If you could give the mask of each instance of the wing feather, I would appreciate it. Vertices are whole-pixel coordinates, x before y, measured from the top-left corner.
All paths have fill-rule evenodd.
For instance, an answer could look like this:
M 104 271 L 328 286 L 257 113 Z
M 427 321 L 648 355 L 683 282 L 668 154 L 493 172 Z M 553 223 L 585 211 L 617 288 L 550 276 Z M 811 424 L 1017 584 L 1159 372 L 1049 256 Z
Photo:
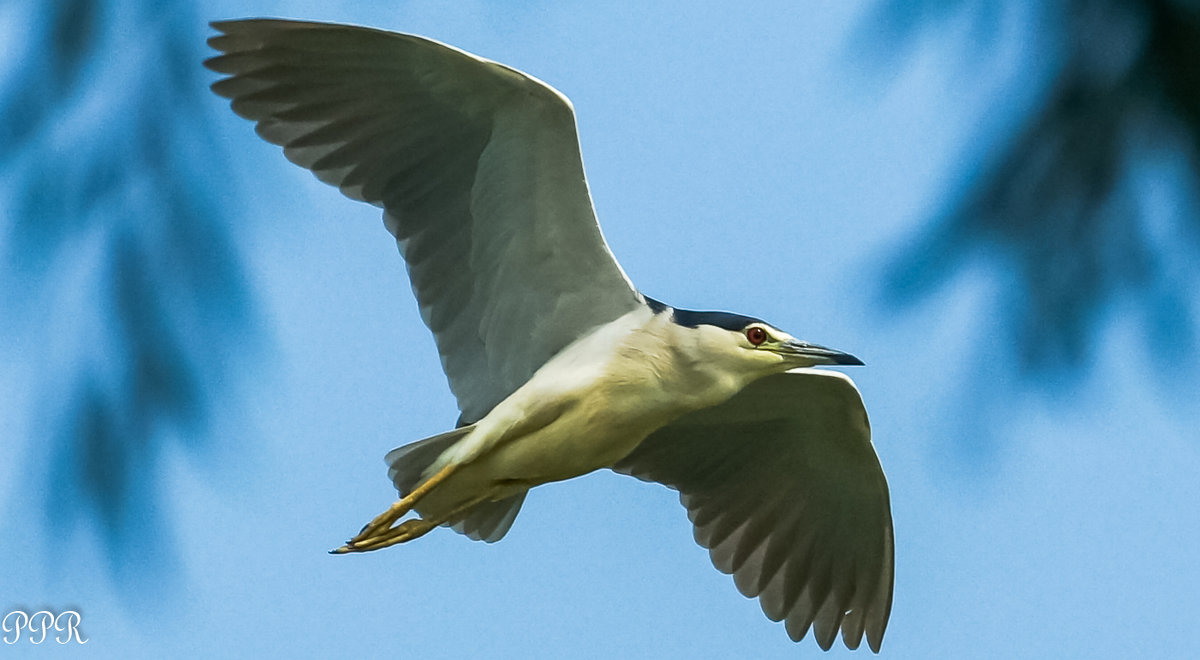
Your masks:
M 878 653 L 891 607 L 894 556 L 892 522 L 886 481 L 873 447 L 862 398 L 850 380 L 838 372 L 797 370 L 761 379 L 724 404 L 692 413 L 651 435 L 613 469 L 677 489 L 695 527 L 696 540 L 709 550 L 715 568 L 733 575 L 736 586 L 747 597 L 758 597 L 768 619 L 784 622 L 787 634 L 797 642 L 811 630 L 820 648 L 829 649 L 840 630 L 848 648 L 856 648 L 865 634 L 871 648 Z
M 213 23 L 219 34 L 208 41 L 220 53 L 205 65 L 227 77 L 213 84 L 214 92 L 231 99 L 234 111 L 257 123 L 256 131 L 266 140 L 283 147 L 286 157 L 352 198 L 383 207 L 385 223 L 404 255 L 423 320 L 433 332 L 446 374 L 465 421 L 477 421 L 562 348 L 591 329 L 636 308 L 642 302 L 609 251 L 596 221 L 581 162 L 574 112 L 566 98 L 542 82 L 510 68 L 424 38 L 361 27 L 264 19 Z

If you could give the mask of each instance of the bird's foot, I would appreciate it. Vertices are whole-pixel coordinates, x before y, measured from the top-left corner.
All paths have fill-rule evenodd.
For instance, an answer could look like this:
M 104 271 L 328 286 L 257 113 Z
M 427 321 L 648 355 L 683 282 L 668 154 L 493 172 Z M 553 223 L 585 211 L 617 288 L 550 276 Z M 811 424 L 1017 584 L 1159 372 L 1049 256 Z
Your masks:
M 355 537 L 342 546 L 330 551 L 330 554 L 342 554 L 373 551 L 419 538 L 438 526 L 452 521 L 463 515 L 482 502 L 491 498 L 492 492 L 485 492 L 459 505 L 448 513 L 431 519 L 415 518 L 404 521 L 394 527 L 389 526 L 378 532 L 367 533 L 374 523 L 392 512 L 396 505 L 380 516 Z
M 412 492 L 393 504 L 385 511 L 376 517 L 360 530 L 358 534 L 352 538 L 348 545 L 360 543 L 377 536 L 392 528 L 393 524 L 406 514 L 430 491 L 456 471 L 459 465 L 455 463 L 450 463 L 415 488 Z
M 438 526 L 439 522 L 415 518 L 404 521 L 395 527 L 386 528 L 382 533 L 363 538 L 357 537 L 344 545 L 331 551 L 331 554 L 342 554 L 373 551 L 419 538 Z

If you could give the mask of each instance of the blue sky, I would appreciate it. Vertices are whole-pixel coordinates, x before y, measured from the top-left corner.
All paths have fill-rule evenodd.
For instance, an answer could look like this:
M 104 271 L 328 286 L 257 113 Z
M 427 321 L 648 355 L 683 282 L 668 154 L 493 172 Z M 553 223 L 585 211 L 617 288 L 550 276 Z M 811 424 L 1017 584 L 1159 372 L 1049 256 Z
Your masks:
M 863 392 L 892 494 L 897 546 L 896 602 L 882 651 L 886 657 L 1191 657 L 1190 631 L 1200 611 L 1198 410 L 1187 395 L 1195 377 L 1194 355 L 1172 374 L 1155 373 L 1135 319 L 1111 309 L 1085 377 L 1065 390 L 1018 381 L 996 316 L 1008 279 L 996 262 L 975 261 L 933 296 L 902 310 L 879 304 L 881 270 L 954 191 L 963 166 L 1037 89 L 1043 70 L 1019 38 L 1025 26 L 1018 11 L 998 22 L 995 52 L 968 58 L 954 21 L 888 64 L 853 36 L 869 3 L 766 3 L 735 11 L 723 3 L 594 4 L 213 2 L 196 12 L 203 20 L 265 15 L 358 23 L 426 35 L 529 72 L 571 97 L 577 110 L 585 165 L 605 236 L 628 274 L 647 294 L 683 308 L 732 310 L 760 316 L 805 339 L 854 353 L 868 364 L 848 371 Z M 235 218 L 233 234 L 263 323 L 255 360 L 218 406 L 208 446 L 165 445 L 158 482 L 167 528 L 145 554 L 169 558 L 154 565 L 134 548 L 124 553 L 125 578 L 112 577 L 96 525 L 82 525 L 66 540 L 50 536 L 39 508 L 45 466 L 36 398 L 39 350 L 79 341 L 69 315 L 49 316 L 44 333 L 12 330 L 0 354 L 11 367 L 0 376 L 0 428 L 9 446 L 0 468 L 0 606 L 80 610 L 90 656 L 379 657 L 794 657 L 821 653 L 810 638 L 796 646 L 708 562 L 673 491 L 604 472 L 534 490 L 507 538 L 487 546 L 441 530 L 409 545 L 363 556 L 333 557 L 326 554 L 394 498 L 381 457 L 393 447 L 450 428 L 458 415 L 397 255 L 375 208 L 351 202 L 284 159 L 214 94 L 202 97 L 232 173 L 210 181 Z M 13 646 L 2 653 L 38 657 L 62 650 Z M 196 28 L 193 49 L 198 68 L 208 31 Z

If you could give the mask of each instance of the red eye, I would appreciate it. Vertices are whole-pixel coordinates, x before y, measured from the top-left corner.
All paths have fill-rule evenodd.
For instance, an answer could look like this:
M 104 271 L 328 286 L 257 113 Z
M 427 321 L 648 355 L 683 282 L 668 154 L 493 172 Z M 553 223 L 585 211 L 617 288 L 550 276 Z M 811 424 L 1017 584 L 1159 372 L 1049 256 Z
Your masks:
M 767 332 L 762 328 L 757 326 L 753 326 L 745 330 L 747 340 L 754 346 L 758 346 L 767 340 Z

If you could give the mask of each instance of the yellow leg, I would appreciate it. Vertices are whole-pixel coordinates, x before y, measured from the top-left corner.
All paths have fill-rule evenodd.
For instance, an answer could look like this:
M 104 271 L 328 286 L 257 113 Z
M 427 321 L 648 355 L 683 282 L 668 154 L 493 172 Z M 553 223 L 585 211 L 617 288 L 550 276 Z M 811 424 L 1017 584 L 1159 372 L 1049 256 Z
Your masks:
M 413 540 L 422 536 L 444 523 L 455 518 L 488 498 L 491 493 L 487 493 L 471 500 L 442 516 L 429 520 L 417 518 L 404 521 L 395 527 L 390 527 L 375 535 L 352 540 L 345 545 L 331 551 L 331 554 L 343 554 L 355 552 L 369 552 Z
M 370 522 L 352 539 L 348 545 L 352 545 L 378 535 L 389 528 L 398 520 L 410 511 L 426 494 L 453 474 L 460 465 L 452 462 L 444 467 L 424 482 L 419 485 L 405 497 L 392 504 L 386 511 L 379 515 Z
M 356 541 L 352 541 L 332 551 L 331 554 L 344 554 L 354 552 L 367 552 L 384 548 L 418 538 L 429 532 L 438 525 L 434 522 L 416 518 L 404 521 L 395 527 L 386 529 L 379 535 Z

